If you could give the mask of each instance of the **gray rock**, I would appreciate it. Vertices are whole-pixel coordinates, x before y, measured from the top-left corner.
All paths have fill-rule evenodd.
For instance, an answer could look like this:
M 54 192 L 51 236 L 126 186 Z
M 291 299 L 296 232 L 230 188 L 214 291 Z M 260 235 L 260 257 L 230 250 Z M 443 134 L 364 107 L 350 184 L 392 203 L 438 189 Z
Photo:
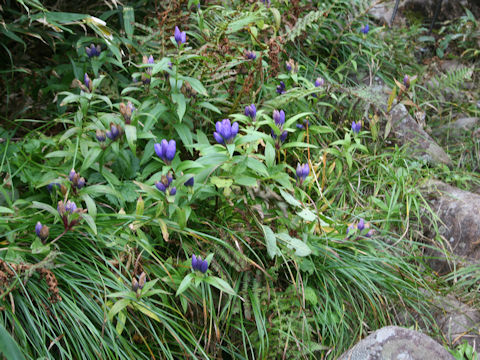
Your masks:
M 480 196 L 476 194 L 456 188 L 436 180 L 429 180 L 421 189 L 423 194 L 427 200 L 430 207 L 442 222 L 438 224 L 438 234 L 446 240 L 445 249 L 448 253 L 452 253 L 452 257 L 447 259 L 445 251 L 440 246 L 437 250 L 430 248 L 427 249 L 425 255 L 437 257 L 429 261 L 430 266 L 436 271 L 440 273 L 447 273 L 461 266 L 480 262 Z M 426 213 L 422 221 L 426 227 L 426 236 L 434 240 L 437 234 L 433 225 L 430 214 Z
M 419 332 L 395 326 L 388 326 L 378 330 L 362 340 L 351 349 L 342 355 L 338 360 L 426 360 L 430 359 L 441 360 L 454 360 L 454 357 L 444 348 L 439 344 L 427 336 Z
M 390 2 L 386 2 L 378 4 L 377 4 L 370 9 L 368 13 L 370 15 L 381 24 L 384 24 L 391 25 L 390 22 L 392 15 L 395 1 L 388 1 Z
M 424 130 L 412 117 L 408 112 L 406 108 L 403 104 L 398 104 L 390 112 L 391 120 L 390 118 L 392 134 L 401 145 L 406 145 L 411 150 L 412 156 L 436 165 L 443 164 L 450 166 L 452 165 L 452 161 L 447 154 Z
M 464 134 L 473 130 L 480 125 L 480 117 L 462 117 L 453 122 L 447 124 L 436 128 L 432 132 L 434 136 L 458 136 Z

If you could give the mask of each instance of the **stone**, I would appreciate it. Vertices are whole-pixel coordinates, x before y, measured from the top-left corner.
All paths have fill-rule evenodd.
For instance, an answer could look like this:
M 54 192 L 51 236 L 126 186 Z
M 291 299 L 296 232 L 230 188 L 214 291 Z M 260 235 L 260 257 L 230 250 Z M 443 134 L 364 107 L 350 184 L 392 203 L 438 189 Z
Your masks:
M 425 360 L 429 359 L 442 360 L 454 360 L 454 358 L 446 349 L 429 337 L 419 332 L 395 326 L 388 326 L 378 330 L 368 336 L 342 355 L 338 360 Z
M 390 21 L 393 13 L 394 3 L 394 1 L 388 1 L 390 2 L 379 3 L 381 4 L 376 3 L 368 12 L 368 14 L 372 16 L 376 21 L 383 25 L 383 24 L 390 25 Z
M 391 132 L 393 136 L 400 144 L 408 147 L 411 151 L 412 156 L 436 165 L 443 164 L 450 166 L 452 166 L 452 162 L 447 154 L 413 118 L 409 113 L 404 105 L 400 103 L 394 107 L 390 112 Z
M 472 131 L 480 125 L 480 117 L 462 117 L 453 122 L 447 124 L 439 127 L 434 128 L 432 134 L 435 136 L 449 137 L 452 136 L 458 136 Z
M 429 180 L 421 189 L 431 209 L 439 218 L 437 234 L 433 223 L 431 214 L 426 210 L 422 220 L 425 226 L 425 235 L 431 239 L 435 239 L 438 234 L 445 239 L 445 244 L 435 244 L 425 250 L 425 256 L 433 257 L 428 262 L 432 269 L 441 274 L 448 273 L 456 268 L 480 262 L 480 195 L 453 187 L 437 180 Z

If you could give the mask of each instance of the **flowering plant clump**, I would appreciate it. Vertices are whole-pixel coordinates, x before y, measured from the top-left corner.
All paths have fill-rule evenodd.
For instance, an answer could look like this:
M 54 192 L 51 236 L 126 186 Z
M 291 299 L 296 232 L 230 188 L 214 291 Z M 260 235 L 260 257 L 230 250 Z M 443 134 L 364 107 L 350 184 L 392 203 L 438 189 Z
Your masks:
M 213 134 L 214 138 L 218 143 L 223 145 L 232 143 L 239 130 L 239 124 L 235 121 L 232 125 L 229 119 L 224 119 L 221 121 L 216 122 L 216 130 Z
M 110 124 L 110 130 L 106 131 L 106 137 L 107 137 L 113 141 L 114 141 L 120 138 L 120 137 L 123 132 L 123 130 L 121 126 L 117 124 L 111 123 Z
M 170 164 L 173 159 L 174 159 L 176 151 L 176 141 L 174 140 L 167 141 L 166 139 L 162 139 L 160 143 L 155 143 L 154 146 L 154 150 L 157 156 L 163 160 L 166 164 Z
M 369 229 L 369 225 L 366 224 L 364 219 L 362 217 L 357 224 L 350 224 L 347 229 L 346 233 L 348 237 L 354 236 L 353 235 L 355 230 L 357 234 L 358 235 L 362 235 L 362 232 L 364 232 L 364 236 L 368 238 L 372 236 L 374 234 L 374 230 L 373 229 Z M 364 230 L 368 230 L 365 233 Z
M 245 50 L 244 55 L 246 59 L 251 60 L 255 60 L 256 58 L 256 53 L 253 51 L 251 51 Z
M 71 230 L 74 226 L 78 224 L 81 219 L 81 215 L 87 211 L 77 207 L 76 203 L 72 201 L 68 200 L 66 203 L 59 201 L 57 206 L 57 210 L 62 220 L 65 230 L 66 231 Z
M 202 260 L 200 256 L 198 256 L 192 255 L 192 269 L 195 271 L 199 271 L 203 273 L 204 274 L 207 272 L 208 268 L 208 261 L 206 260 Z
M 172 196 L 176 194 L 176 187 L 171 187 L 170 189 L 170 186 L 173 180 L 173 178 L 169 172 L 167 175 L 162 175 L 161 181 L 159 181 L 155 182 L 155 187 L 162 192 L 167 193 Z
M 72 183 L 72 186 L 76 188 L 76 189 L 80 189 L 84 187 L 85 185 L 85 179 L 82 177 L 80 177 L 80 174 L 75 172 L 75 171 L 76 170 L 72 169 L 69 174 L 69 179 Z

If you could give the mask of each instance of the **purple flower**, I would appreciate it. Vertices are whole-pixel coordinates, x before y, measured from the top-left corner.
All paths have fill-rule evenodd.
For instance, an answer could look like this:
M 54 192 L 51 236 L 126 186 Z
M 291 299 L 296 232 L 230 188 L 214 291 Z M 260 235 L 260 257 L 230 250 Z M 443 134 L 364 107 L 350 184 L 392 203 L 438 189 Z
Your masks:
M 324 80 L 322 77 L 318 77 L 315 81 L 314 83 L 315 87 L 321 87 L 323 86 L 325 81 Z
M 367 24 L 363 26 L 362 27 L 360 31 L 364 34 L 367 34 L 369 31 L 369 25 Z
M 182 44 L 186 42 L 186 33 L 185 31 L 181 32 L 177 25 L 175 28 L 174 35 L 175 41 L 176 41 L 178 45 Z
M 51 183 L 47 185 L 47 191 L 50 192 L 52 191 L 54 186 L 56 186 L 60 188 L 60 184 L 58 183 Z
M 163 192 L 166 192 L 173 180 L 173 178 L 169 172 L 167 175 L 163 175 L 160 182 L 155 182 L 155 185 L 157 189 Z M 174 186 L 170 191 L 170 195 L 174 195 L 176 193 L 176 189 Z M 172 194 L 172 190 L 173 191 L 175 192 Z
M 85 185 L 85 180 L 82 176 L 79 180 L 78 178 L 77 187 L 79 189 L 80 189 L 84 187 Z
M 155 185 L 157 189 L 163 192 L 167 191 L 166 190 L 166 186 L 161 182 L 157 182 L 159 181 L 155 182 Z
M 153 67 L 149 67 L 151 66 L 145 68 L 145 73 L 142 73 L 142 76 L 141 76 L 143 84 L 145 85 L 150 84 L 151 80 L 151 76 L 153 68 Z M 146 64 L 153 65 L 154 63 L 154 59 L 152 55 L 151 54 L 148 58 L 145 54 L 142 58 L 142 64 Z
M 256 108 L 254 104 L 252 104 L 245 107 L 245 115 L 249 117 L 253 120 L 255 120 L 256 116 Z
M 89 91 L 92 91 L 92 83 L 87 73 L 85 73 L 84 76 L 84 84 Z
M 72 181 L 73 181 L 74 177 L 75 177 L 76 173 L 74 169 L 72 169 L 69 174 L 69 180 Z
M 99 142 L 103 142 L 107 139 L 106 138 L 105 132 L 99 129 L 97 129 L 96 132 L 96 138 Z
M 285 122 L 285 112 L 282 110 L 274 110 L 273 113 L 273 117 L 274 121 L 277 126 L 277 127 L 282 128 Z
M 194 178 L 193 176 L 185 182 L 184 185 L 189 187 L 193 187 L 194 185 Z
M 69 200 L 65 205 L 65 211 L 71 213 L 73 213 L 77 208 L 75 202 Z
M 87 55 L 89 58 L 99 56 L 101 52 L 101 48 L 100 45 L 95 46 L 93 43 L 90 46 L 85 48 Z
M 251 60 L 255 60 L 256 58 L 256 53 L 253 51 L 249 51 L 245 50 L 244 55 L 246 59 Z
M 176 187 L 172 187 L 169 192 L 170 195 L 173 196 L 175 195 L 177 190 L 176 191 Z
M 410 86 L 410 79 L 408 75 L 405 75 L 403 79 L 403 83 L 406 88 L 408 89 Z
M 292 69 L 292 66 L 290 62 L 286 62 L 286 69 L 289 73 Z
M 309 126 L 309 121 L 306 119 L 304 119 L 303 122 L 303 124 L 296 124 L 296 127 L 300 129 L 304 129 L 305 127 Z
M 297 165 L 296 172 L 296 176 L 300 183 L 300 185 L 304 182 L 306 178 L 309 174 L 309 166 L 308 164 L 304 164 L 302 165 L 298 163 Z
M 357 134 L 360 132 L 361 128 L 361 123 L 359 120 L 356 124 L 355 121 L 353 121 L 352 124 L 352 131 Z
M 110 139 L 114 141 L 115 140 L 119 137 L 120 133 L 119 126 L 115 124 L 111 123 L 110 126 L 110 130 L 106 132 L 106 136 Z
M 286 139 L 288 135 L 288 133 L 287 131 L 283 131 L 280 135 L 279 139 L 282 144 Z M 273 139 L 277 139 L 277 135 L 275 133 L 273 129 L 271 129 L 271 135 Z
M 192 255 L 192 269 L 196 271 L 199 271 L 203 273 L 206 273 L 208 269 L 208 264 L 207 260 L 202 260 L 200 256 L 198 256 Z
M 365 222 L 363 218 L 362 218 L 357 225 L 357 229 L 360 231 L 362 231 L 365 227 Z
M 35 227 L 35 231 L 37 236 L 40 236 L 40 231 L 42 230 L 42 226 L 41 222 L 37 222 L 36 226 Z
M 369 230 L 365 235 L 365 237 L 369 238 L 372 237 L 375 232 L 373 229 Z
M 224 119 L 221 121 L 216 122 L 216 130 L 213 134 L 216 141 L 220 144 L 227 144 L 232 143 L 239 130 L 239 126 L 237 122 L 231 123 L 229 119 Z
M 170 164 L 170 162 L 174 159 L 176 151 L 176 144 L 175 140 L 173 140 L 167 141 L 166 139 L 162 139 L 161 143 L 155 143 L 154 145 L 154 149 L 158 157 L 160 157 L 165 163 Z
M 262 0 L 262 3 L 266 5 L 266 7 L 270 7 L 271 3 L 271 0 Z
M 347 236 L 349 233 L 349 232 L 354 230 L 354 225 L 349 225 L 346 232 Z
M 279 82 L 281 83 L 277 86 L 276 91 L 279 94 L 284 94 L 286 91 L 286 86 L 284 82 L 282 81 Z

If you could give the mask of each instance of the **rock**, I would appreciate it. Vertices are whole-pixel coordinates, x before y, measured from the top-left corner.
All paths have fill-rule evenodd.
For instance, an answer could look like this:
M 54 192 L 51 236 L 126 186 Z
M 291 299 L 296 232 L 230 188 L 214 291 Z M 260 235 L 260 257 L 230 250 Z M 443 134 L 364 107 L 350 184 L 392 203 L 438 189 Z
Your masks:
M 426 249 L 426 256 L 436 257 L 429 260 L 429 265 L 436 271 L 440 273 L 447 273 L 461 266 L 480 262 L 480 196 L 476 194 L 456 188 L 436 180 L 429 180 L 426 185 L 422 187 L 422 192 L 427 200 L 430 207 L 440 220 L 438 224 L 438 234 L 442 236 L 448 244 L 446 250 L 452 254 L 452 258 L 448 259 L 441 247 Z M 426 226 L 426 235 L 433 240 L 437 234 L 431 220 L 431 216 L 428 212 L 424 217 L 423 221 Z M 453 266 L 449 263 L 453 261 Z
M 451 123 L 435 128 L 432 132 L 434 136 L 440 136 L 444 137 L 451 136 L 457 136 L 467 133 L 465 132 L 470 132 L 476 128 L 480 125 L 480 117 L 462 117 Z
M 386 2 L 374 5 L 369 11 L 368 14 L 370 15 L 381 24 L 385 24 L 390 25 L 390 21 L 393 13 L 394 3 L 394 1 L 388 1 L 390 2 Z
M 480 324 L 480 312 L 473 308 L 459 301 L 454 296 L 450 295 L 445 297 L 436 297 L 432 309 L 432 314 L 436 321 L 441 331 L 449 343 L 449 347 L 455 347 L 466 341 L 478 352 L 480 352 L 480 335 L 478 331 Z
M 387 326 L 376 331 L 358 343 L 352 348 L 341 356 L 338 360 L 425 360 L 429 359 L 442 360 L 454 360 L 454 357 L 444 348 L 439 344 L 427 336 L 419 332 L 395 326 Z
M 410 115 L 403 104 L 398 104 L 390 111 L 391 131 L 396 140 L 402 145 L 405 145 L 411 149 L 412 156 L 419 158 L 435 165 L 442 164 L 450 166 L 452 165 L 452 161 L 447 154 L 424 130 Z

